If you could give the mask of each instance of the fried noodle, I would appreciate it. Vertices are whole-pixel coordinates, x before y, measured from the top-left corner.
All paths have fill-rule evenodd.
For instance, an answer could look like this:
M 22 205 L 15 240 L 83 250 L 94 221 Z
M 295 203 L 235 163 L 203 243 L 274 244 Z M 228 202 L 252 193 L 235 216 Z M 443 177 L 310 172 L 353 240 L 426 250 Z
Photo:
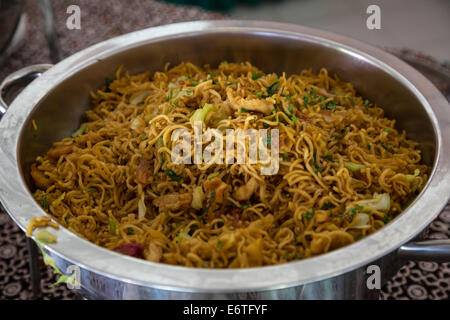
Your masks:
M 383 109 L 357 95 L 352 85 L 328 74 L 324 68 L 317 75 L 308 69 L 293 75 L 266 74 L 249 63 L 222 63 L 216 68 L 183 63 L 172 68 L 166 65 L 164 72 L 144 73 L 131 76 L 119 68 L 113 81 L 108 81 L 102 89 L 91 93 L 93 108 L 86 112 L 87 121 L 71 136 L 56 142 L 46 155 L 37 158 L 31 169 L 31 175 L 36 187 L 35 197 L 42 207 L 64 227 L 100 246 L 156 262 L 192 267 L 225 268 L 253 267 L 278 264 L 322 254 L 350 244 L 380 229 L 403 210 L 404 206 L 420 191 L 427 179 L 428 167 L 422 164 L 418 143 L 407 139 L 405 133 L 394 128 L 395 121 L 384 117 Z M 260 175 L 261 164 L 174 164 L 171 159 L 171 133 L 180 128 L 194 133 L 190 117 L 206 104 L 215 106 L 204 118 L 204 129 L 279 129 L 280 153 L 279 171 L 274 175 Z

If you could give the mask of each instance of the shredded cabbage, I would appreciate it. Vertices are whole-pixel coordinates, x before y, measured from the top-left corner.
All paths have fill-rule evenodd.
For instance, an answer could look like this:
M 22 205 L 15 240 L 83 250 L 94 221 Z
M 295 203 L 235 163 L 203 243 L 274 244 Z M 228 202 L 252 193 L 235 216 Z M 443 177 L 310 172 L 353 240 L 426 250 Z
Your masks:
M 140 219 L 144 218 L 146 211 L 145 201 L 145 197 L 143 193 L 138 203 L 138 215 L 139 219 Z
M 357 229 L 363 229 L 370 228 L 370 218 L 368 214 L 362 213 L 357 213 L 355 217 L 353 226 L 350 228 Z
M 132 96 L 130 100 L 130 104 L 137 105 L 140 103 L 153 92 L 149 90 L 147 90 L 142 92 L 141 92 Z
M 390 209 L 390 197 L 388 193 L 379 194 L 375 193 L 373 198 L 371 199 L 361 200 L 357 202 L 357 204 L 368 208 L 373 208 L 371 209 L 382 211 L 386 211 Z
M 191 238 L 193 237 L 189 236 L 189 232 L 190 230 L 189 228 L 185 228 L 187 229 L 182 230 L 178 236 L 177 235 L 176 240 L 179 244 L 181 242 L 185 239 L 190 240 L 188 239 L 193 239 Z
M 420 170 L 418 169 L 417 168 L 414 172 L 414 175 L 405 175 L 406 178 L 409 183 L 412 183 L 416 177 L 420 174 Z
M 204 121 L 207 115 L 210 111 L 215 111 L 216 109 L 216 107 L 215 106 L 211 104 L 205 103 L 205 104 L 202 109 L 197 109 L 194 113 L 190 118 L 191 123 L 193 123 L 196 121 Z
M 362 169 L 365 169 L 366 167 L 364 165 L 358 164 L 351 162 L 344 162 L 344 167 L 352 171 L 353 172 L 357 172 Z
M 56 243 L 57 238 L 56 237 L 56 236 L 45 230 L 40 230 L 36 235 L 35 239 L 40 242 L 44 244 Z

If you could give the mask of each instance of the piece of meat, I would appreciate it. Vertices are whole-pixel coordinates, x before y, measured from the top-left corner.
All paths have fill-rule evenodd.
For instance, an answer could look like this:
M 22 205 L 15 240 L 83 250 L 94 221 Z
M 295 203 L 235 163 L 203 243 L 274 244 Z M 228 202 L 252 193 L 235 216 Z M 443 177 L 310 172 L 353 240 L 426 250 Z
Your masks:
M 113 250 L 120 253 L 134 257 L 139 258 L 143 258 L 143 245 L 140 243 L 130 243 L 126 244 L 123 244 L 116 247 Z
M 211 180 L 206 180 L 203 184 L 206 196 L 207 205 L 206 205 L 208 216 L 211 217 L 213 216 L 215 212 L 224 206 L 225 193 L 228 188 L 228 184 L 224 183 L 220 178 L 215 178 Z
M 232 94 L 232 89 L 227 89 L 227 96 L 230 102 L 231 102 L 230 106 L 235 110 L 239 110 L 242 108 L 248 109 L 247 110 L 260 112 L 267 115 L 273 113 L 275 100 L 271 98 L 265 99 L 247 99 L 240 97 L 234 97 Z
M 170 194 L 161 196 L 153 201 L 153 205 L 159 208 L 159 212 L 174 211 L 178 210 L 182 208 L 185 209 L 189 209 L 191 205 L 192 199 L 192 193 L 185 193 L 181 194 L 177 193 Z
M 47 157 L 52 160 L 58 160 L 61 156 L 72 152 L 73 150 L 73 146 L 71 145 L 62 145 L 64 146 L 59 146 L 51 149 L 46 153 Z
M 144 252 L 144 256 L 146 260 L 154 262 L 160 262 L 160 261 L 162 257 L 162 249 L 154 243 L 152 242 L 150 242 L 148 246 Z
M 144 186 L 148 185 L 148 181 L 150 174 L 150 161 L 142 157 L 140 160 L 139 164 L 136 171 L 136 181 Z
M 258 186 L 258 182 L 255 177 L 251 177 L 247 182 L 246 184 L 239 187 L 238 187 L 234 193 L 234 198 L 239 201 L 244 200 L 249 200 L 256 190 L 257 190 Z
M 46 176 L 43 172 L 38 169 L 37 170 L 36 164 L 32 164 L 31 169 L 31 176 L 37 188 L 45 190 L 46 189 L 50 186 L 52 182 L 50 178 Z

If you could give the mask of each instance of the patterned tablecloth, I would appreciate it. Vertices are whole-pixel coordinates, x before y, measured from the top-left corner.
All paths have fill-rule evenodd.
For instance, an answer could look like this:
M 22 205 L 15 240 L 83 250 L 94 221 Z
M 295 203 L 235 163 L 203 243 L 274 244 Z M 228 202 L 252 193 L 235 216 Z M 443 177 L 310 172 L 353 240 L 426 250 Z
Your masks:
M 107 2 L 83 0 L 57 0 L 54 4 L 57 34 L 63 58 L 97 42 L 128 32 L 148 27 L 176 22 L 209 19 L 223 19 L 225 16 L 188 7 L 178 7 L 149 0 L 111 0 Z M 0 205 L 0 299 L 32 299 L 26 240 L 24 234 L 14 223 Z M 386 283 L 381 292 L 380 299 L 450 299 L 450 263 L 416 262 L 411 261 L 402 267 L 394 277 Z M 50 55 L 43 31 L 43 22 L 35 1 L 29 1 L 26 6 L 28 17 L 28 28 L 26 34 L 26 40 L 22 46 L 0 70 L 0 80 L 13 71 L 30 64 L 51 62 Z M 41 263 L 41 286 L 44 299 L 73 299 L 78 297 L 64 285 L 50 286 L 57 280 L 51 268 Z M 436 220 L 430 225 L 428 237 L 432 239 L 448 239 L 450 234 L 450 208 L 449 204 Z M 81 30 L 70 30 L 66 29 L 67 7 L 74 4 L 81 8 Z M 431 59 L 421 55 L 413 54 L 415 58 L 425 61 L 427 65 L 435 65 L 441 68 L 445 68 Z M 396 55 L 412 57 L 411 51 L 396 51 Z

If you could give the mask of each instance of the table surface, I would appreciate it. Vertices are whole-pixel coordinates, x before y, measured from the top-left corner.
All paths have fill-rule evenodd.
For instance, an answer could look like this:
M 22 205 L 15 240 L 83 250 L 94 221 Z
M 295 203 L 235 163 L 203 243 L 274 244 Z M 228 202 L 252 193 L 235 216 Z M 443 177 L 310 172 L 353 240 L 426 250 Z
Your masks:
M 125 33 L 149 27 L 176 22 L 211 19 L 225 19 L 225 16 L 191 7 L 179 7 L 150 0 L 130 0 L 126 1 L 114 0 L 109 1 L 107 6 L 102 5 L 103 1 L 75 0 L 54 1 L 54 6 L 56 27 L 62 58 L 100 41 Z M 0 205 L 0 299 L 32 299 L 30 277 L 28 266 L 28 254 L 25 235 L 14 223 Z M 396 275 L 381 289 L 380 299 L 450 299 L 450 263 L 418 262 L 410 261 L 400 269 Z M 0 79 L 20 68 L 31 64 L 52 62 L 43 29 L 43 22 L 35 1 L 28 1 L 25 9 L 28 17 L 28 25 L 24 42 L 17 52 L 13 54 L 0 70 Z M 447 68 L 426 55 L 410 51 L 411 50 L 387 49 L 415 66 L 435 83 L 437 87 L 449 96 L 449 78 L 445 80 L 438 75 L 448 73 Z M 77 295 L 63 284 L 50 286 L 57 280 L 51 268 L 41 263 L 41 286 L 44 299 L 76 299 Z M 430 225 L 427 238 L 432 239 L 448 239 L 450 234 L 450 204 L 445 209 L 434 222 Z M 73 3 L 81 8 L 81 30 L 68 30 L 66 26 L 66 8 Z M 427 74 L 427 68 L 438 72 Z

